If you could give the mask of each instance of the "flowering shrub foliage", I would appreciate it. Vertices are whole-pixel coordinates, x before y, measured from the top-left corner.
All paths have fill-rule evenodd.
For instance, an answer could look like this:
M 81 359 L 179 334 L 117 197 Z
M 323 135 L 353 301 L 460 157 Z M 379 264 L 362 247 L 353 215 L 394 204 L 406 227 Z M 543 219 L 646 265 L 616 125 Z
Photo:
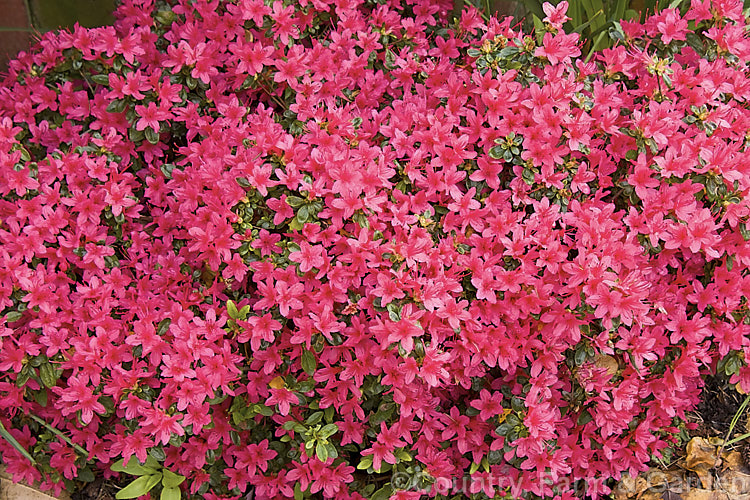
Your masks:
M 644 24 L 622 22 L 616 46 L 585 62 L 578 57 L 577 35 L 564 34 L 565 5 L 546 7 L 545 32 L 530 36 L 514 31 L 508 20 L 483 23 L 476 10 L 466 10 L 453 26 L 447 24 L 450 1 L 413 0 L 187 1 L 124 0 L 115 26 L 45 35 L 33 51 L 15 60 L 0 92 L 0 420 L 37 463 L 0 439 L 2 461 L 14 478 L 40 482 L 48 489 L 77 488 L 121 459 L 155 460 L 167 470 L 186 477 L 181 494 L 191 498 L 236 498 L 252 491 L 256 498 L 415 498 L 441 495 L 437 480 L 473 478 L 459 497 L 519 496 L 569 498 L 606 492 L 608 479 L 636 473 L 673 443 L 700 394 L 701 374 L 719 369 L 749 393 L 750 191 L 748 44 L 740 1 L 694 0 L 688 11 L 663 10 Z

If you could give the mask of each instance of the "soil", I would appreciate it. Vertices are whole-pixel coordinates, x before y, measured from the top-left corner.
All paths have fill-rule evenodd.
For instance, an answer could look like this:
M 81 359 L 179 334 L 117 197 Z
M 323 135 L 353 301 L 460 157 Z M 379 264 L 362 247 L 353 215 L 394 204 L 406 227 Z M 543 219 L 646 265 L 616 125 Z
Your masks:
M 83 488 L 70 495 L 72 500 L 115 500 L 115 496 L 117 489 L 113 484 L 107 481 L 102 478 L 98 477 L 93 482 L 88 484 Z
M 733 385 L 729 384 L 727 378 L 723 376 L 710 376 L 706 379 L 706 383 L 701 396 L 701 401 L 695 410 L 695 414 L 699 427 L 690 434 L 695 436 L 708 437 L 719 437 L 724 438 L 729 429 L 732 419 L 739 409 L 745 397 L 736 390 Z M 743 416 L 737 423 L 732 436 L 744 434 L 747 420 Z

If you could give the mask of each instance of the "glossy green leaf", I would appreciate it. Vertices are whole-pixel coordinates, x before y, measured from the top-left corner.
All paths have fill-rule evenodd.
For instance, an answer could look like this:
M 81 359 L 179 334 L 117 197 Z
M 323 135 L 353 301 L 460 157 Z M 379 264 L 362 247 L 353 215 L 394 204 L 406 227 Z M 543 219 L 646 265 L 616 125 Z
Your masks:
M 372 455 L 368 455 L 363 457 L 357 467 L 358 470 L 366 470 L 371 467 L 373 463 L 373 459 Z
M 160 500 L 180 500 L 181 496 L 181 492 L 179 488 L 175 487 L 163 487 L 160 497 Z
M 39 366 L 40 377 L 44 385 L 49 388 L 56 386 L 58 378 L 58 372 L 51 363 L 47 362 Z
M 158 131 L 154 130 L 151 126 L 145 128 L 144 133 L 145 137 L 148 142 L 152 144 L 156 144 L 158 143 L 160 139 Z
M 393 494 L 393 489 L 390 483 L 388 483 L 380 489 L 375 492 L 369 500 L 387 500 Z
M 314 353 L 309 350 L 305 349 L 302 353 L 301 358 L 301 365 L 304 371 L 309 375 L 313 375 L 317 367 L 316 359 Z
M 120 500 L 136 498 L 146 494 L 148 492 L 161 481 L 162 476 L 161 472 L 156 474 L 140 476 L 125 487 L 116 494 L 116 499 Z
M 181 475 L 173 472 L 167 469 L 162 469 L 163 476 L 162 483 L 165 488 L 175 488 L 185 481 L 186 477 Z
M 90 78 L 93 82 L 98 84 L 108 86 L 109 84 L 109 78 L 107 74 L 95 74 L 97 75 L 92 75 Z
M 298 208 L 299 207 L 304 203 L 304 199 L 300 197 L 296 196 L 287 196 L 286 201 L 287 204 L 294 208 Z
M 140 464 L 135 456 L 131 456 L 127 464 L 125 464 L 122 458 L 110 466 L 110 469 L 115 472 L 123 472 L 131 475 L 144 476 L 152 475 L 158 472 L 156 469 L 145 465 Z
M 309 426 L 313 426 L 317 424 L 322 420 L 323 416 L 323 411 L 317 411 L 312 414 L 306 419 L 305 424 Z
M 326 439 L 331 436 L 335 434 L 339 430 L 337 424 L 333 423 L 331 423 L 324 426 L 319 433 L 321 437 Z
M 7 313 L 6 313 L 5 317 L 7 323 L 11 323 L 17 321 L 22 318 L 22 313 L 17 311 L 11 311 Z
M 238 319 L 239 317 L 239 312 L 237 308 L 235 303 L 231 300 L 227 300 L 227 310 L 228 314 L 231 319 Z

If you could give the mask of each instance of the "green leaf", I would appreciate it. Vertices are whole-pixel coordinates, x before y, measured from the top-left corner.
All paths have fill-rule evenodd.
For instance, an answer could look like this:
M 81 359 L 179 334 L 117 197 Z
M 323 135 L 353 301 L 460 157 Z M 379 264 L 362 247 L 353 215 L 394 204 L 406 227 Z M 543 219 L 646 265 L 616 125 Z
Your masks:
M 390 483 L 388 483 L 377 491 L 371 496 L 370 500 L 388 500 L 393 492 L 393 488 L 392 488 Z
M 185 476 L 180 475 L 173 472 L 167 469 L 163 469 L 163 474 L 162 483 L 165 488 L 175 488 L 185 481 Z
M 372 455 L 368 455 L 363 457 L 357 467 L 358 470 L 365 470 L 371 467 L 373 463 L 373 457 Z
M 291 424 L 290 429 L 296 431 L 294 432 L 299 433 L 301 434 L 306 432 L 307 428 L 303 425 L 298 422 L 296 422 L 292 421 L 292 426 Z
M 301 230 L 304 226 L 304 222 L 300 221 L 298 217 L 294 217 L 290 223 L 289 224 L 290 229 L 295 230 Z
M 745 241 L 750 241 L 750 231 L 747 226 L 746 223 L 740 223 L 739 225 L 739 229 L 742 236 Z
M 543 39 L 544 34 L 546 30 L 543 21 L 536 15 L 532 13 L 533 18 L 534 28 L 536 35 L 537 39 L 537 43 L 541 43 Z
M 127 106 L 126 101 L 122 100 L 114 100 L 107 106 L 106 111 L 112 113 L 120 113 L 124 112 Z
M 238 319 L 239 317 L 239 312 L 235 304 L 232 300 L 228 300 L 227 303 L 227 310 L 228 314 L 231 319 Z
M 496 159 L 502 159 L 504 155 L 504 150 L 499 146 L 495 146 L 491 148 L 490 147 L 489 153 L 488 153 L 491 158 Z
M 328 448 L 322 442 L 318 442 L 316 446 L 316 455 L 318 459 L 322 462 L 326 462 L 328 458 Z
M 134 126 L 129 129 L 128 136 L 131 142 L 139 142 L 143 140 L 145 136 L 144 132 L 142 131 L 137 130 Z
M 639 16 L 639 12 L 633 9 L 626 9 L 622 17 L 624 19 L 630 21 L 638 18 Z
M 158 484 L 162 477 L 161 472 L 156 474 L 140 476 L 125 487 L 116 494 L 115 498 L 119 500 L 136 498 L 146 494 L 148 492 L 155 486 Z
M 83 482 L 90 483 L 94 482 L 96 478 L 93 472 L 88 466 L 84 468 L 78 469 L 78 471 L 76 479 Z
M 16 382 L 16 387 L 23 387 L 28 381 L 31 377 L 31 372 L 32 368 L 28 365 L 27 365 L 22 368 L 17 377 Z
M 175 166 L 174 164 L 166 163 L 161 165 L 160 169 L 161 171 L 167 179 L 171 179 L 172 177 L 172 171 L 174 170 Z
M 352 220 L 357 223 L 360 227 L 365 228 L 369 228 L 369 221 L 367 217 L 364 213 L 357 211 L 359 212 L 355 212 L 352 216 Z
M 147 476 L 155 474 L 157 472 L 156 468 L 149 467 L 141 464 L 139 462 L 134 456 L 131 456 L 126 466 L 122 458 L 110 466 L 110 469 L 115 472 L 123 472 L 131 475 L 142 476 Z
M 301 360 L 301 365 L 303 369 L 308 375 L 312 375 L 315 373 L 317 366 L 316 358 L 313 352 L 307 349 L 302 351 Z
M 49 388 L 56 386 L 58 378 L 58 372 L 51 363 L 47 362 L 39 366 L 40 377 L 44 385 Z
M 164 335 L 168 330 L 171 324 L 171 318 L 166 318 L 162 320 L 158 323 L 157 330 L 157 335 Z
M 145 128 L 144 133 L 145 137 L 149 143 L 153 144 L 157 144 L 158 143 L 160 139 L 158 131 L 154 130 L 151 126 Z
M 90 77 L 92 81 L 100 85 L 103 85 L 108 86 L 109 84 L 109 79 L 107 74 L 96 74 L 98 75 L 93 75 Z
M 592 46 L 590 54 L 600 50 L 606 48 L 608 40 L 609 40 L 607 31 L 599 33 L 596 39 Z
M 5 315 L 6 321 L 7 323 L 11 323 L 17 321 L 22 318 L 22 313 L 17 311 L 10 311 Z
M 578 366 L 582 365 L 585 361 L 587 357 L 587 352 L 583 349 L 578 349 L 577 351 L 576 349 L 574 360 L 575 360 L 575 364 Z
M 628 0 L 616 0 L 615 6 L 613 10 L 609 12 L 609 21 L 616 21 L 622 19 L 628 5 Z
M 42 407 L 46 407 L 48 402 L 48 396 L 46 388 L 41 390 L 33 392 L 33 396 L 35 401 Z
M 580 414 L 577 420 L 577 425 L 584 425 L 592 421 L 594 419 L 591 415 L 587 410 L 583 410 Z
M 313 426 L 320 422 L 322 420 L 323 416 L 323 411 L 316 411 L 307 418 L 305 422 L 307 426 Z
M 333 423 L 331 423 L 324 426 L 319 433 L 321 437 L 326 439 L 334 434 L 339 431 L 337 424 Z
M 169 10 L 159 10 L 154 17 L 160 23 L 166 25 L 172 24 L 177 18 L 177 15 L 173 11 Z
M 303 500 L 304 497 L 303 494 L 300 483 L 296 482 L 294 488 L 293 494 L 294 496 L 294 500 Z
M 4 426 L 0 421 L 0 437 L 4 438 L 9 444 L 34 465 L 38 464 L 35 460 L 28 452 L 14 437 Z
M 249 305 L 244 305 L 239 311 L 239 319 L 243 320 L 247 319 L 249 312 L 250 314 L 251 308 Z
M 303 223 L 308 221 L 310 217 L 310 209 L 308 205 L 304 205 L 299 208 L 299 209 L 296 216 L 299 221 Z
M 160 500 L 180 500 L 181 496 L 181 492 L 179 488 L 173 487 L 164 487 L 161 493 Z
M 273 415 L 275 411 L 271 408 L 267 406 L 260 404 L 256 404 L 258 405 L 254 405 L 254 411 L 257 413 L 267 417 Z
M 156 446 L 158 447 L 151 448 L 149 451 L 149 456 L 153 458 L 155 460 L 163 462 L 166 458 L 166 454 L 161 446 Z
M 300 197 L 296 196 L 287 196 L 286 201 L 286 203 L 292 207 L 292 208 L 296 208 L 300 207 L 304 202 L 304 199 Z

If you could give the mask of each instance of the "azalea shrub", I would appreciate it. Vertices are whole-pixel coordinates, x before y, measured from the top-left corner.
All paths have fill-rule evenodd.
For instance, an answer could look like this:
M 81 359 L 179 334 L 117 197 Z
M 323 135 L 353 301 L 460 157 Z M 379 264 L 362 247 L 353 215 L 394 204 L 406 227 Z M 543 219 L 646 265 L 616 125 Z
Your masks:
M 8 473 L 46 489 L 74 491 L 102 476 L 124 487 L 118 497 L 207 498 L 573 498 L 605 494 L 624 473 L 633 476 L 680 443 L 706 374 L 718 372 L 749 393 L 750 197 L 748 41 L 741 1 L 693 0 L 689 7 L 663 9 L 643 24 L 623 21 L 610 33 L 617 43 L 587 60 L 580 57 L 578 35 L 563 32 L 567 3 L 545 7 L 544 25 L 526 35 L 504 20 L 484 20 L 471 6 L 451 22 L 449 0 L 211 0 L 124 0 L 117 10 L 115 26 L 48 34 L 13 63 L 0 91 L 0 364 L 0 455 Z

